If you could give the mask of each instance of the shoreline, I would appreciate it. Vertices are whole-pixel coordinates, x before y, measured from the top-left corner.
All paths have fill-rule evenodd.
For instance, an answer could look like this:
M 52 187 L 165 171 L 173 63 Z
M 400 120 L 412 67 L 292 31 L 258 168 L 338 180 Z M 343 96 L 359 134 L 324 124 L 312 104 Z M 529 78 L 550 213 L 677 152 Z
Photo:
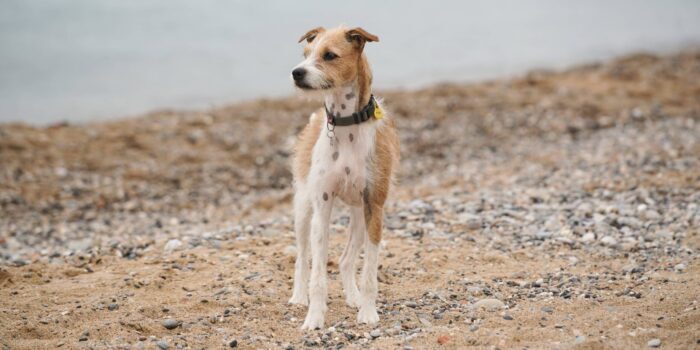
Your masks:
M 441 84 L 418 90 L 382 92 L 388 110 L 396 116 L 403 146 L 399 184 L 388 203 L 380 265 L 380 323 L 374 327 L 355 325 L 356 310 L 343 306 L 336 262 L 344 242 L 348 216 L 342 209 L 334 213 L 331 238 L 328 329 L 312 332 L 299 331 L 305 308 L 287 306 L 295 251 L 291 215 L 291 176 L 288 166 L 292 141 L 318 103 L 295 98 L 253 100 L 206 111 L 163 111 L 117 121 L 37 127 L 0 123 L 0 310 L 0 343 L 12 349 L 104 347 L 151 348 L 164 341 L 172 348 L 228 346 L 234 339 L 241 348 L 317 347 L 426 348 L 502 347 L 643 348 L 660 340 L 662 348 L 688 348 L 697 344 L 700 325 L 696 287 L 700 282 L 700 158 L 700 51 L 661 56 L 639 54 L 556 72 L 537 70 L 516 78 L 469 84 Z M 493 310 L 482 309 L 477 302 L 496 298 Z M 176 320 L 178 327 L 170 330 L 161 325 L 165 318 Z

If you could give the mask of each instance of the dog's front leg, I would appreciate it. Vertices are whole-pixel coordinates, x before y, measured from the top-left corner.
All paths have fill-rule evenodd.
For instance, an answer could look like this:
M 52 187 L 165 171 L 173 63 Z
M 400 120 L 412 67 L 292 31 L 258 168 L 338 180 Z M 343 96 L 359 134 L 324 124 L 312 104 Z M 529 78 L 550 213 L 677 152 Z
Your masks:
M 309 278 L 310 272 L 309 266 L 310 250 L 309 244 L 310 234 L 310 224 L 312 212 L 311 203 L 307 196 L 305 187 L 299 187 L 294 198 L 295 229 L 297 248 L 297 255 L 295 265 L 294 284 L 292 296 L 289 301 L 290 304 L 308 305 L 309 300 L 308 293 Z
M 309 308 L 302 329 L 315 329 L 323 327 L 325 314 L 327 309 L 327 277 L 328 235 L 329 223 L 334 199 L 330 191 L 326 191 L 321 193 L 312 199 L 314 208 L 311 223 L 311 246 L 312 264 L 309 288 Z

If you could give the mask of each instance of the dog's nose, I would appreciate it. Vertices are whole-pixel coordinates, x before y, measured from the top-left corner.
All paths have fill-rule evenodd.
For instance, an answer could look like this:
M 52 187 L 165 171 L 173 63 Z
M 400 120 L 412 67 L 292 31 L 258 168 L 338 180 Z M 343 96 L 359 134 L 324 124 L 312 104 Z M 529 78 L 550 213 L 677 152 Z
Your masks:
M 299 81 L 301 80 L 305 77 L 306 71 L 304 68 L 297 68 L 292 71 L 293 80 L 294 79 L 295 81 Z

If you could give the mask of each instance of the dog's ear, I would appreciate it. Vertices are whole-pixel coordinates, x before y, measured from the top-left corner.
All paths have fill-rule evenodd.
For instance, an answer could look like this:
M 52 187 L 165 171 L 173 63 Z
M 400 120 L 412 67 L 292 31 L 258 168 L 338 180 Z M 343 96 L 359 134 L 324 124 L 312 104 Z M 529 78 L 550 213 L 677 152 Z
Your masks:
M 362 28 L 358 27 L 349 30 L 346 32 L 346 36 L 347 40 L 356 45 L 357 47 L 362 48 L 366 42 L 377 42 L 380 40 L 377 36 L 370 33 Z
M 320 27 L 315 28 L 310 30 L 301 37 L 298 41 L 300 43 L 305 40 L 309 43 L 313 41 L 318 34 L 323 32 L 324 30 L 325 32 L 325 28 L 321 27 Z

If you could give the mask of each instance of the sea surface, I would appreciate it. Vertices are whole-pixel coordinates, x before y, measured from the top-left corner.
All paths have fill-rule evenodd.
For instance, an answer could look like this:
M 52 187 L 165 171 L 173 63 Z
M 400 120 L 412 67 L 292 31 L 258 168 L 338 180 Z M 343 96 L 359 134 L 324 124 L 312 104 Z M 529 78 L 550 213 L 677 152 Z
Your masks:
M 328 27 L 343 23 L 352 26 L 361 26 L 380 37 L 380 43 L 369 43 L 365 48 L 374 69 L 376 88 L 413 88 L 440 82 L 463 82 L 511 76 L 536 68 L 560 69 L 590 60 L 601 60 L 636 51 L 662 53 L 700 46 L 700 0 L 632 1 L 615 0 L 571 1 L 552 0 L 436 1 L 281 1 L 176 0 L 0 0 L 0 122 L 19 121 L 42 125 L 64 121 L 79 122 L 133 115 L 163 108 L 201 109 L 253 98 L 285 96 L 295 93 L 289 78 L 290 69 L 301 60 L 301 46 L 296 40 L 308 29 L 321 25 Z

